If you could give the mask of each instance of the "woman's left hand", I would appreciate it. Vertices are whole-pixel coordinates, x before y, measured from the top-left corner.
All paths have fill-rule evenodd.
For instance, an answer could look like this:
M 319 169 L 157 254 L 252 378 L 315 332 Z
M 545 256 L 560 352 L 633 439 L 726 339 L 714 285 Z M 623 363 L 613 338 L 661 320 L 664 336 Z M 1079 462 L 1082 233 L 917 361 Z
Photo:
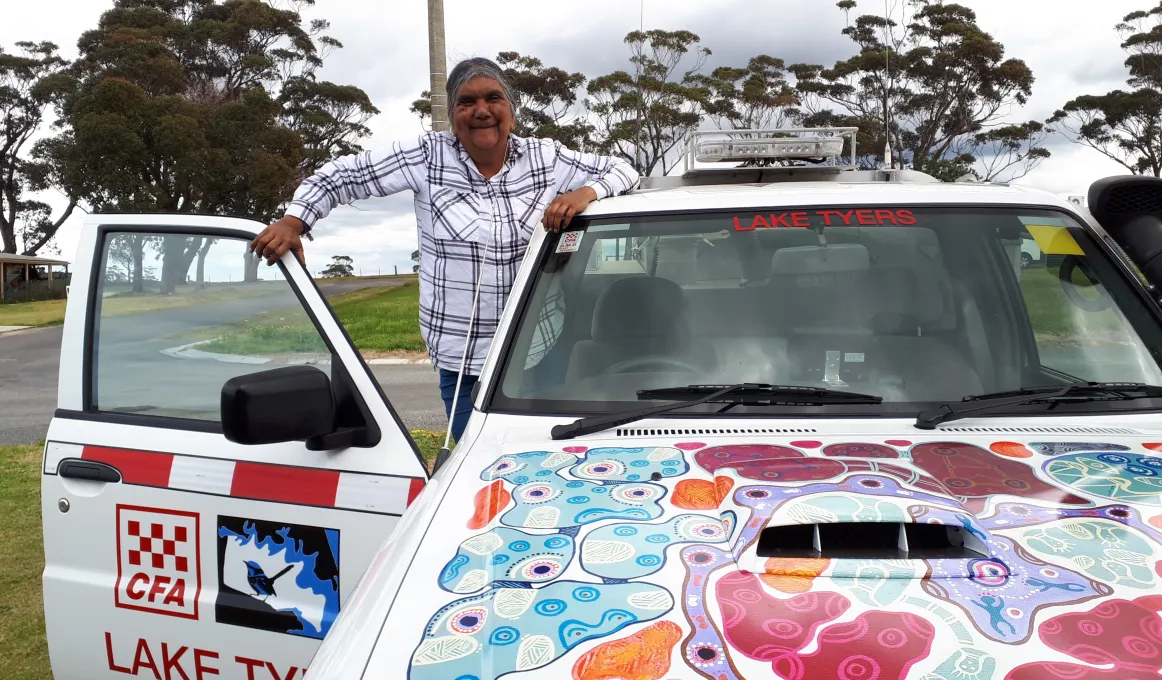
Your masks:
M 568 225 L 574 216 L 584 211 L 591 202 L 597 199 L 597 193 L 590 187 L 582 187 L 581 189 L 556 197 L 549 205 L 544 212 L 543 221 L 546 230 L 555 232 Z

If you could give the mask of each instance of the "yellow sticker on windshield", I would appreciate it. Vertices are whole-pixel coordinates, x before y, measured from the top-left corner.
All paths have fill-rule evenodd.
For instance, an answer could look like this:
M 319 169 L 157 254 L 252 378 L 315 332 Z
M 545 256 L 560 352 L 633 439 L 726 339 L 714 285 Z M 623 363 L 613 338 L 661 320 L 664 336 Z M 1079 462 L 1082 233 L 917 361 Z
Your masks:
M 1035 225 L 1025 224 L 1026 228 L 1042 252 L 1049 255 L 1075 255 L 1084 256 L 1085 254 L 1072 236 L 1067 228 L 1062 226 Z

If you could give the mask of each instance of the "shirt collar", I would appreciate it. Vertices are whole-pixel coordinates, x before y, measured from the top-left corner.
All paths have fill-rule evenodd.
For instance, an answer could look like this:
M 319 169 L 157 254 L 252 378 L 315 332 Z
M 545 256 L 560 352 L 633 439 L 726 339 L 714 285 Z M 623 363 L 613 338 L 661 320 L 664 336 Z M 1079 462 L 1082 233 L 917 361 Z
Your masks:
M 510 133 L 508 141 L 505 164 L 508 165 L 513 163 L 524 156 L 527 150 L 527 141 Z M 471 159 L 459 138 L 453 135 L 453 143 L 456 149 L 461 162 L 466 165 L 470 164 Z

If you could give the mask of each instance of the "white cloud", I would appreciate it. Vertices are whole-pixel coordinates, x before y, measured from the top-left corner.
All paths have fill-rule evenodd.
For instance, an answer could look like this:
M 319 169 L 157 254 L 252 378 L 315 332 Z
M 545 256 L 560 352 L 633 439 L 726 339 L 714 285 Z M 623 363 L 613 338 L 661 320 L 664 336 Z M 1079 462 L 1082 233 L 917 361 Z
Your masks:
M 545 3 L 540 0 L 508 0 L 502 4 L 445 0 L 448 65 L 465 56 L 492 56 L 504 49 L 540 56 L 545 62 L 594 75 L 629 66 L 623 36 L 638 27 L 643 15 L 646 28 L 687 29 L 697 33 L 714 53 L 710 63 L 742 63 L 750 54 L 766 53 L 793 61 L 830 62 L 850 54 L 849 44 L 839 33 L 844 18 L 831 0 L 804 3 L 787 0 L 734 0 L 709 4 L 695 0 L 643 0 L 644 5 L 624 0 L 590 0 L 584 3 Z M 1030 105 L 1012 115 L 1016 120 L 1044 119 L 1071 97 L 1121 86 L 1126 75 L 1114 25 L 1125 13 L 1150 6 L 1149 0 L 1107 0 L 1098 4 L 1081 0 L 960 0 L 977 11 L 982 26 L 1005 45 L 1010 56 L 1027 60 L 1037 79 Z M 428 83 L 426 4 L 418 0 L 323 0 L 313 12 L 332 21 L 331 34 L 346 46 L 331 56 L 322 76 L 364 88 L 382 113 L 371 120 L 372 146 L 421 132 L 420 124 L 406 108 Z M 319 226 L 315 242 L 308 244 L 312 271 L 321 268 L 331 255 L 350 254 L 364 272 L 410 267 L 409 254 L 417 246 L 409 200 L 397 199 L 338 210 Z M 67 56 L 75 56 L 78 36 L 96 25 L 100 13 L 112 5 L 106 0 L 40 0 L 30 3 L 7 0 L 0 26 L 0 44 L 9 47 L 17 40 L 53 40 Z M 1082 194 L 1093 179 L 1125 171 L 1090 149 L 1057 144 L 1054 157 L 1021 182 L 1058 192 Z M 65 258 L 73 257 L 82 215 L 77 213 L 61 231 L 57 242 Z M 859 9 L 871 12 L 879 7 L 879 0 L 869 0 Z M 44 197 L 56 206 L 62 203 L 59 194 Z

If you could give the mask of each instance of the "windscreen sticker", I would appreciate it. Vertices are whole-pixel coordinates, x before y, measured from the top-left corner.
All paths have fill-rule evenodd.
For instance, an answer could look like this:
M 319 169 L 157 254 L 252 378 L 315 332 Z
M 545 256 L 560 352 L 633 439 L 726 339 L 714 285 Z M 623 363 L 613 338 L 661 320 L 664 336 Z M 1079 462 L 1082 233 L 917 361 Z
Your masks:
M 881 226 L 885 225 L 912 226 L 917 223 L 913 211 L 906 209 L 850 209 L 840 210 L 825 210 L 779 212 L 733 217 L 734 231 L 751 231 L 757 229 L 780 228 L 806 228 L 832 226 Z
M 219 592 L 215 606 L 216 622 L 318 639 L 323 639 L 339 612 L 339 530 L 224 516 L 219 516 L 217 524 Z
M 579 249 L 584 231 L 571 231 L 562 234 L 555 253 L 568 253 L 575 252 Z
M 1049 255 L 1075 255 L 1084 256 L 1084 252 L 1077 243 L 1067 228 L 1063 226 L 1025 224 L 1026 228 L 1042 252 Z

